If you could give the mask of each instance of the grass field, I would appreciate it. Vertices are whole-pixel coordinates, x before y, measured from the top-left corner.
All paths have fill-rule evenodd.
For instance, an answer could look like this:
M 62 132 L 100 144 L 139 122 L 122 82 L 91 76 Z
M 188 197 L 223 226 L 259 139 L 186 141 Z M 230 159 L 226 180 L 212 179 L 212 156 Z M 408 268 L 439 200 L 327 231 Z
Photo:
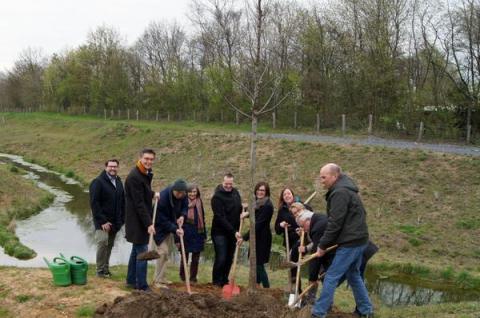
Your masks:
M 305 199 L 315 188 L 321 191 L 311 203 L 316 211 L 324 211 L 323 191 L 318 186 L 317 179 L 320 166 L 328 162 L 336 162 L 357 181 L 368 213 L 368 222 L 372 240 L 382 248 L 372 261 L 372 265 L 385 272 L 402 271 L 428 279 L 442 279 L 451 280 L 473 287 L 480 285 L 480 248 L 477 241 L 480 236 L 480 160 L 476 158 L 408 150 L 399 150 L 382 147 L 346 146 L 276 140 L 260 140 L 258 144 L 258 159 L 257 180 L 266 180 L 270 183 L 275 204 L 281 188 L 287 184 Z M 89 117 L 72 117 L 54 114 L 5 114 L 5 123 L 0 124 L 0 152 L 23 155 L 27 159 L 75 177 L 86 184 L 102 170 L 104 159 L 115 157 L 121 160 L 120 175 L 124 177 L 134 164 L 139 150 L 144 147 L 152 147 L 157 151 L 158 159 L 154 166 L 154 187 L 159 190 L 180 176 L 199 183 L 207 209 L 207 219 L 212 218 L 208 202 L 214 188 L 220 181 L 224 172 L 230 171 L 236 176 L 235 183 L 245 198 L 248 192 L 249 138 L 240 136 L 240 132 L 247 132 L 247 126 L 211 124 L 199 124 L 191 122 L 173 123 L 106 121 Z M 452 313 L 466 309 L 467 314 L 479 309 L 477 304 L 428 306 L 404 310 L 417 315 L 404 315 L 392 309 L 392 315 L 387 314 L 383 317 L 427 317 L 428 311 L 447 314 L 430 317 L 463 317 Z

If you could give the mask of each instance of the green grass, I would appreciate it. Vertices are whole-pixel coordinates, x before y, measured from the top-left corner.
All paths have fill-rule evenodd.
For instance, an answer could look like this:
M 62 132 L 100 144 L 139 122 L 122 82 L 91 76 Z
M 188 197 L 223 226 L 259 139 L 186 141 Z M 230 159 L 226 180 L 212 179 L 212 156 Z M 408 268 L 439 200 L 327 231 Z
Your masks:
M 95 306 L 90 304 L 89 304 L 79 307 L 76 311 L 76 317 L 93 317 L 95 312 Z

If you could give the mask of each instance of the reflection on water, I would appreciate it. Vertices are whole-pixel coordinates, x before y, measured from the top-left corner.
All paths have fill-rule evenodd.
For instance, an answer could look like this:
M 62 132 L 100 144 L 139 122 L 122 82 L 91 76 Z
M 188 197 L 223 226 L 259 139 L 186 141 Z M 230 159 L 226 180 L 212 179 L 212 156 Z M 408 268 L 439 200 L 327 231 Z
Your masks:
M 366 277 L 367 287 L 370 292 L 377 295 L 385 305 L 390 306 L 417 305 L 435 304 L 447 302 L 476 301 L 480 298 L 480 291 L 466 290 L 443 284 L 432 282 L 419 281 L 407 275 L 396 275 L 387 279 L 382 279 L 373 270 L 367 270 Z
M 11 162 L 29 172 L 24 177 L 32 180 L 41 188 L 54 194 L 55 198 L 52 204 L 47 208 L 29 219 L 17 222 L 16 234 L 23 244 L 37 251 L 37 258 L 25 261 L 16 259 L 4 254 L 0 247 L 0 265 L 7 265 L 27 267 L 46 267 L 42 257 L 51 259 L 61 252 L 67 256 L 76 255 L 86 259 L 89 263 L 94 263 L 96 250 L 94 240 L 94 229 L 90 210 L 88 193 L 74 180 L 35 164 L 26 163 L 20 156 L 0 154 L 0 161 Z M 421 305 L 430 303 L 453 302 L 480 299 L 480 293 L 460 289 L 450 288 L 437 284 L 419 285 L 415 279 L 407 276 L 398 276 L 381 279 L 371 270 L 367 270 L 367 286 L 370 292 L 377 295 L 383 303 L 389 306 L 410 305 Z M 111 257 L 111 264 L 127 264 L 131 246 L 124 238 L 124 228 L 117 236 L 115 244 Z M 205 245 L 205 250 L 201 255 L 201 262 L 211 264 L 214 258 L 214 250 L 211 243 Z M 272 252 L 269 266 L 269 270 L 278 270 L 284 255 Z M 239 263 L 248 264 L 248 253 L 247 244 L 244 244 L 239 254 Z M 178 265 L 180 259 L 180 254 L 175 250 L 172 255 Z M 307 277 L 307 265 L 302 272 Z

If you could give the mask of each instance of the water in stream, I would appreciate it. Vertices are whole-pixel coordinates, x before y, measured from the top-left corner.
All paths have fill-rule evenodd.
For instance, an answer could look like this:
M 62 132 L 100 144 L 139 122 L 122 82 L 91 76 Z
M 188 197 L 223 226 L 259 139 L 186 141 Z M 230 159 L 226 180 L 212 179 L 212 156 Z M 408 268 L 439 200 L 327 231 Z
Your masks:
M 51 259 L 61 252 L 67 256 L 76 255 L 85 259 L 90 263 L 95 263 L 95 256 L 94 231 L 90 209 L 88 193 L 74 180 L 38 165 L 26 162 L 19 156 L 4 154 L 0 154 L 0 163 L 12 163 L 29 172 L 24 177 L 33 180 L 40 187 L 55 195 L 54 202 L 46 209 L 26 220 L 17 221 L 16 233 L 23 244 L 35 250 L 38 256 L 33 259 L 25 261 L 16 259 L 6 255 L 0 247 L 0 265 L 27 267 L 46 267 L 43 258 Z M 427 287 L 420 285 L 412 278 L 399 276 L 383 279 L 370 269 L 367 273 L 367 286 L 370 292 L 378 295 L 384 304 L 389 306 L 408 305 L 421 305 L 430 303 L 453 302 L 480 299 L 480 293 L 474 292 L 467 292 L 461 289 L 447 288 L 443 285 L 430 283 Z M 127 264 L 131 246 L 124 238 L 123 228 L 117 237 L 111 257 L 110 264 Z M 202 262 L 212 262 L 214 252 L 211 244 L 207 244 L 206 249 L 202 255 Z M 272 252 L 270 268 L 274 271 L 281 261 L 281 255 Z M 247 252 L 245 248 L 241 254 L 241 262 L 247 264 Z M 178 252 L 176 256 L 178 263 Z

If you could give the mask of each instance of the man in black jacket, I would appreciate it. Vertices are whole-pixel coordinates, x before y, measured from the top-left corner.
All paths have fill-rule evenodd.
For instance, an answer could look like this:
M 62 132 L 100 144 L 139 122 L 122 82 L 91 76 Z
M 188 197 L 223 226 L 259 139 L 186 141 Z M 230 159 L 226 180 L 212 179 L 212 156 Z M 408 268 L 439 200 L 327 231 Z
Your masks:
M 363 252 L 367 246 L 369 236 L 366 220 L 366 213 L 358 193 L 358 188 L 348 176 L 342 173 L 341 169 L 338 165 L 330 163 L 320 169 L 320 180 L 324 187 L 328 190 L 326 194 L 328 220 L 326 229 L 319 242 L 317 256 L 322 257 L 328 247 L 338 244 L 334 258 L 325 276 L 321 293 L 312 310 L 312 317 L 326 317 L 328 311 L 332 304 L 335 290 L 341 278 L 345 275 L 354 295 L 358 311 L 361 317 L 368 317 L 373 316 L 373 307 L 368 296 L 368 292 L 360 273 Z
M 100 175 L 91 182 L 89 190 L 90 196 L 90 204 L 92 212 L 95 229 L 95 240 L 97 244 L 96 265 L 97 276 L 106 278 L 111 276 L 109 269 L 109 260 L 117 232 L 120 230 L 124 223 L 125 201 L 124 190 L 121 179 L 117 175 L 120 162 L 116 159 L 111 159 L 105 162 L 105 168 Z
M 242 211 L 242 204 L 241 197 L 237 189 L 233 187 L 233 175 L 229 173 L 224 175 L 222 184 L 218 185 L 211 200 L 211 206 L 214 214 L 212 223 L 211 234 L 215 252 L 215 259 L 212 272 L 212 280 L 213 284 L 221 287 L 229 282 L 228 278 L 233 259 L 236 243 L 236 234 L 239 230 L 240 218 Z
M 148 247 L 149 233 L 155 234 L 155 230 L 152 218 L 153 216 L 152 199 L 158 199 L 159 194 L 152 191 L 151 184 L 153 176 L 152 167 L 155 157 L 155 152 L 151 149 L 145 149 L 140 153 L 140 157 L 135 166 L 130 172 L 125 181 L 126 205 L 125 224 L 126 240 L 132 243 L 132 248 L 129 260 L 126 283 L 128 287 L 144 290 L 150 290 L 146 280 L 147 276 L 147 260 L 137 260 L 137 255 L 147 251 Z

